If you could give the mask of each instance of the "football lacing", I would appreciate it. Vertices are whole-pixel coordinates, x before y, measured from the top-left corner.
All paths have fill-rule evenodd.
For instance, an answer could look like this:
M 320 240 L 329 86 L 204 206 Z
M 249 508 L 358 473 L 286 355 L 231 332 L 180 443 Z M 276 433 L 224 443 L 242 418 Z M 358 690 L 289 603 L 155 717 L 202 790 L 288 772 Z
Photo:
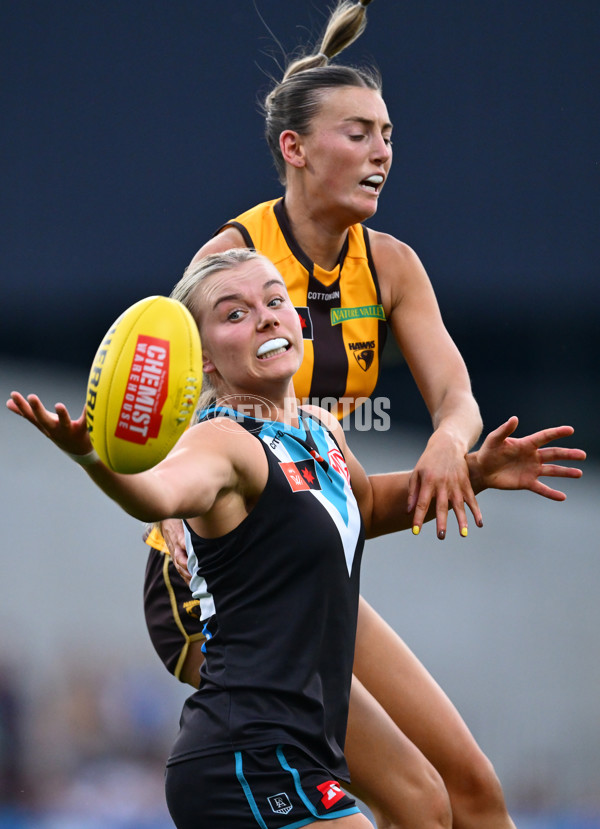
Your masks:
M 175 419 L 177 423 L 185 422 L 189 417 L 195 405 L 198 391 L 198 381 L 196 377 L 187 377 L 183 392 L 183 396 L 181 401 L 179 414 Z

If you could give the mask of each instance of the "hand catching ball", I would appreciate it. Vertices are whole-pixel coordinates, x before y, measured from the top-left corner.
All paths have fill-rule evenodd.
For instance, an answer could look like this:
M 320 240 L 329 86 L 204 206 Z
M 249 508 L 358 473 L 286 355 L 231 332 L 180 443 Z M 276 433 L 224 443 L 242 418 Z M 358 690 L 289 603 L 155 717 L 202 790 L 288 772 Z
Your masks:
M 86 421 L 92 444 L 102 461 L 112 470 L 122 473 L 137 473 L 154 466 L 168 454 L 187 427 L 197 404 L 202 382 L 202 353 L 198 328 L 188 309 L 179 301 L 162 296 L 151 296 L 131 305 L 110 327 L 96 353 L 89 376 L 86 399 Z

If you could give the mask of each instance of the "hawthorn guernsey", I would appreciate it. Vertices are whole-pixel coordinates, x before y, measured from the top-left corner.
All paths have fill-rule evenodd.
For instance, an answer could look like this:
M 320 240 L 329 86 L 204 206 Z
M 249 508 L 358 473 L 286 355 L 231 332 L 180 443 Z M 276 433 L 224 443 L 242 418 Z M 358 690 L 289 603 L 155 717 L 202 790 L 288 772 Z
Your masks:
M 188 310 L 178 301 L 163 296 L 151 296 L 129 307 L 109 329 L 96 353 L 89 376 L 86 400 L 86 420 L 92 444 L 105 464 L 117 472 L 130 473 L 140 472 L 153 466 L 165 457 L 187 427 L 196 405 L 201 388 L 202 368 L 201 346 L 197 326 Z

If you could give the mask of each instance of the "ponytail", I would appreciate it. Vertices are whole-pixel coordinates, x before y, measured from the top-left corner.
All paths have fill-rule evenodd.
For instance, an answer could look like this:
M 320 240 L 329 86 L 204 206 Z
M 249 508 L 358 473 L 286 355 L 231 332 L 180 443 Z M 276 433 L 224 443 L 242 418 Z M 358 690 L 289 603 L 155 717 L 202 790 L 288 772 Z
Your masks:
M 366 28 L 366 8 L 372 0 L 339 0 L 329 19 L 317 50 L 312 54 L 304 54 L 289 63 L 281 80 L 266 97 L 263 106 L 265 121 L 265 135 L 281 183 L 285 185 L 286 169 L 279 145 L 279 137 L 284 130 L 291 130 L 304 135 L 309 131 L 310 123 L 320 108 L 322 90 L 345 86 L 365 87 L 381 92 L 381 78 L 377 70 L 337 65 L 330 65 L 330 60 L 359 38 Z
M 331 15 L 326 27 L 316 54 L 303 56 L 292 62 L 285 71 L 282 81 L 286 80 L 293 75 L 311 68 L 326 66 L 332 58 L 339 54 L 362 34 L 366 27 L 366 6 L 373 0 L 359 0 L 359 2 L 350 2 L 350 0 L 340 0 Z

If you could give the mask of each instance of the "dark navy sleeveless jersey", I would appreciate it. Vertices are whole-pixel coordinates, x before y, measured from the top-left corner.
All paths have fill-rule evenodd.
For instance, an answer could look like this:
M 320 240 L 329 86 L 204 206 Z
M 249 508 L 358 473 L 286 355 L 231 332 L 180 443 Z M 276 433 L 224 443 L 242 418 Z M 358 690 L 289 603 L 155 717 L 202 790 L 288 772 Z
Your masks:
M 202 755 L 269 745 L 292 744 L 302 748 L 337 778 L 349 779 L 343 753 L 353 661 L 359 589 L 359 575 L 364 536 L 361 517 L 351 489 L 345 459 L 330 432 L 314 417 L 303 415 L 298 427 L 271 421 L 260 421 L 214 407 L 208 416 L 228 413 L 260 440 L 268 460 L 269 472 L 266 487 L 252 511 L 234 531 L 215 539 L 203 539 L 186 527 L 192 592 L 200 601 L 207 637 L 200 689 L 186 701 L 169 764 Z

